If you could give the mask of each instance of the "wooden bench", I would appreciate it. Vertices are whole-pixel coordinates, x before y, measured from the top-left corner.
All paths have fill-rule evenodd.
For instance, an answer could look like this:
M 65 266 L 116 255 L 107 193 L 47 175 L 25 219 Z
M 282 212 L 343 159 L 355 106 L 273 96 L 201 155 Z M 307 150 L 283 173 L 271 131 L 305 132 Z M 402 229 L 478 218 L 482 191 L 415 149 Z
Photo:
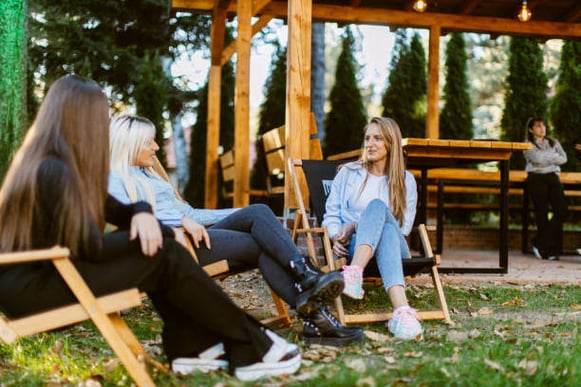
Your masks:
M 219 156 L 219 168 L 221 173 L 222 185 L 222 192 L 224 200 L 231 202 L 233 201 L 233 194 L 235 174 L 235 165 L 234 150 L 230 149 Z M 268 202 L 269 194 L 268 190 L 249 189 L 250 202 Z

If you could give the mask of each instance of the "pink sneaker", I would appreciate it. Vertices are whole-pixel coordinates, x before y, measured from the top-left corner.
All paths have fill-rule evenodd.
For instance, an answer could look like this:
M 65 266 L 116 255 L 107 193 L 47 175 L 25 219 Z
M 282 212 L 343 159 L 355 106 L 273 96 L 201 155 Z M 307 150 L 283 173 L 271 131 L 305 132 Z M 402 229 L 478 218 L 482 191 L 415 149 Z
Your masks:
M 342 274 L 344 278 L 345 286 L 343 290 L 343 293 L 351 298 L 356 299 L 363 299 L 364 291 L 362 287 L 363 281 L 363 269 L 355 265 L 344 265 L 342 269 L 343 269 Z
M 404 340 L 417 340 L 422 338 L 422 329 L 416 310 L 407 305 L 398 308 L 394 311 L 394 315 L 392 319 L 388 321 L 387 325 L 388 329 L 396 338 Z

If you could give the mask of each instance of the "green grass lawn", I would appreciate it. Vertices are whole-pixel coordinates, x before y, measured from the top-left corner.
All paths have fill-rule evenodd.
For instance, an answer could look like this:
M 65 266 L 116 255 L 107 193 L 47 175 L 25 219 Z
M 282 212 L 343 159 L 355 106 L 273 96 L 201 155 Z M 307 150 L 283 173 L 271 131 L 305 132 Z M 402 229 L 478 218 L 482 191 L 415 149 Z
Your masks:
M 364 343 L 341 349 L 303 345 L 298 336 L 302 326 L 297 320 L 291 329 L 279 332 L 302 347 L 303 359 L 302 368 L 294 375 L 262 380 L 254 384 L 275 386 L 579 386 L 581 378 L 579 371 L 581 348 L 579 337 L 579 323 L 581 319 L 581 286 L 517 285 L 448 285 L 445 289 L 455 326 L 450 327 L 438 321 L 424 322 L 424 340 L 417 342 L 401 342 L 392 338 L 382 323 L 365 325 L 367 337 Z M 78 385 L 84 383 L 97 382 L 104 386 L 130 385 L 131 381 L 106 344 L 89 322 L 69 329 L 21 340 L 14 345 L 0 345 L 0 386 L 45 385 Z M 148 349 L 164 362 L 159 335 L 161 322 L 149 305 L 139 310 L 133 310 L 126 315 L 129 324 Z M 159 386 L 236 386 L 244 384 L 225 373 L 197 374 L 184 377 L 154 373 L 154 379 Z M 367 288 L 366 298 L 360 302 L 349 302 L 347 306 L 353 308 L 379 309 L 388 302 L 379 288 Z M 434 305 L 433 289 L 416 285 L 408 288 L 408 295 L 413 305 L 420 308 Z

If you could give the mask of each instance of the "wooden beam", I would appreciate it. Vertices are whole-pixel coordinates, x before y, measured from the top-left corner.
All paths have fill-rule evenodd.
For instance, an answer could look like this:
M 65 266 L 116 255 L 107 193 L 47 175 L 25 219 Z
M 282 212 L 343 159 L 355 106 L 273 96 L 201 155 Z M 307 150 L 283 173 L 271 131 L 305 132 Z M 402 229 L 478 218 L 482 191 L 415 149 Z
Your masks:
M 233 207 L 246 207 L 249 203 L 249 178 L 250 174 L 249 155 L 249 122 L 250 118 L 249 111 L 249 102 L 250 62 L 252 31 L 251 21 L 252 13 L 252 3 L 247 1 L 237 1 L 237 8 L 238 33 L 237 42 L 237 56 L 235 90 L 235 126 L 234 130 L 235 136 L 234 144 L 235 152 L 235 173 Z
M 252 36 L 261 31 L 272 19 L 274 15 L 262 15 L 252 26 Z M 223 50 L 221 58 L 221 64 L 223 65 L 228 62 L 236 51 L 237 43 L 237 39 L 233 41 Z
M 567 22 L 574 22 L 580 19 L 581 17 L 581 3 L 577 3 L 565 16 L 564 14 L 564 21 Z
M 510 18 L 486 17 L 425 12 L 419 13 L 412 11 L 402 11 L 376 8 L 352 7 L 322 4 L 312 4 L 312 20 L 319 21 L 358 24 L 392 25 L 421 28 L 429 28 L 435 25 L 446 31 L 472 32 L 517 35 L 526 35 L 545 36 L 555 38 L 564 38 L 581 37 L 581 23 L 537 21 L 533 20 L 526 23 L 519 22 L 516 17 Z M 172 0 L 172 7 L 179 9 L 184 9 L 188 7 L 197 11 L 210 13 L 213 9 L 213 2 L 209 0 Z M 288 2 L 273 1 L 263 8 L 263 12 L 280 17 L 286 17 L 288 13 Z M 231 6 L 228 11 L 232 13 L 236 10 Z M 575 20 L 572 15 L 570 20 Z
M 482 0 L 471 0 L 464 2 L 464 3 L 459 11 L 459 13 L 464 15 L 468 15 L 478 6 L 481 1 Z
M 439 71 L 440 41 L 441 30 L 439 26 L 433 26 L 430 28 L 429 41 L 428 66 L 428 79 L 427 102 L 426 138 L 439 138 Z
M 209 73 L 208 94 L 207 135 L 206 150 L 205 187 L 205 208 L 217 208 L 218 202 L 218 149 L 220 142 L 220 115 L 221 93 L 221 73 L 222 67 L 219 60 L 223 48 L 225 32 L 226 14 L 225 10 L 217 10 L 213 18 L 211 30 L 211 54 L 212 62 Z
M 309 157 L 310 149 L 309 143 L 310 135 L 311 59 L 311 43 L 312 21 L 311 13 L 312 5 L 312 0 L 288 0 L 288 32 L 287 55 L 287 88 L 285 130 L 286 141 L 285 158 L 301 159 Z M 291 174 L 286 165 L 287 170 L 285 174 L 285 200 L 284 209 L 297 208 L 297 206 Z M 302 188 L 306 185 L 303 179 L 300 183 Z

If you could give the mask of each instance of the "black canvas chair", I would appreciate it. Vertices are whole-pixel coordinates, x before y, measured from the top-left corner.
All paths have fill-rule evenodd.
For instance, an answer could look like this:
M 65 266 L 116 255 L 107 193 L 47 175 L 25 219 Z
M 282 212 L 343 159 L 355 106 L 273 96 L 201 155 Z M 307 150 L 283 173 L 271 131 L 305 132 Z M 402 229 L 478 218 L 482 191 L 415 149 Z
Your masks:
M 316 218 L 319 225 L 321 225 L 325 209 L 325 203 L 330 190 L 331 184 L 339 168 L 345 161 L 317 160 L 296 160 L 288 159 L 288 167 L 291 173 L 298 206 L 293 235 L 295 242 L 301 234 L 305 236 L 310 256 L 316 263 L 318 255 L 315 250 L 313 235 L 318 235 L 322 240 L 324 260 L 324 266 L 332 271 L 338 269 L 345 264 L 344 260 L 334 260 L 331 246 L 326 227 L 313 227 L 309 225 L 307 213 L 299 183 L 299 173 L 303 173 L 308 187 L 312 213 Z M 419 317 L 424 320 L 445 320 L 448 324 L 452 323 L 437 267 L 439 263 L 439 256 L 433 254 L 425 226 L 421 224 L 416 229 L 422 244 L 422 256 L 413 257 L 402 260 L 405 276 L 414 276 L 423 272 L 430 273 L 440 306 L 439 310 L 425 311 L 418 311 Z M 386 321 L 392 317 L 392 313 L 369 313 L 345 314 L 340 296 L 336 301 L 337 314 L 342 324 L 381 321 Z M 367 267 L 364 274 L 366 278 L 373 278 L 376 282 L 379 274 L 376 264 L 372 261 Z

